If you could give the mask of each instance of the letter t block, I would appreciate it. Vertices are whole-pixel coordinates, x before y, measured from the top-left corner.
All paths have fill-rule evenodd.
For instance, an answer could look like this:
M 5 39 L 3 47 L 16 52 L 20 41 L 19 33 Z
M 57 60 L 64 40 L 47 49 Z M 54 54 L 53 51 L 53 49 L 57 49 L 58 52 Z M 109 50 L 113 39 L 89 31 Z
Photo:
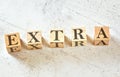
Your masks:
M 50 47 L 55 48 L 55 47 L 62 48 L 64 47 L 64 34 L 63 30 L 51 30 L 50 33 Z
M 75 46 L 83 46 L 87 44 L 87 39 L 85 27 L 80 27 L 82 28 L 76 28 L 72 29 L 72 44 L 73 48 Z

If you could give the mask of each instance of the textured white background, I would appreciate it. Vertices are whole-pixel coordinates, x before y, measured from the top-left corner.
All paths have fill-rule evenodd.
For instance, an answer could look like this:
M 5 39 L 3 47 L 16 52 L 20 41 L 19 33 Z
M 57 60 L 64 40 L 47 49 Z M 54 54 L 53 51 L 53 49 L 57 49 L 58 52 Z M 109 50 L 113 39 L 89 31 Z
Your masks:
M 0 0 L 0 77 L 120 77 L 120 0 Z M 94 26 L 96 26 L 97 25 L 106 25 L 110 26 L 111 38 L 110 45 L 108 46 L 95 46 L 90 43 L 91 40 L 89 40 L 87 46 L 81 47 L 70 47 L 69 40 L 67 40 L 65 48 L 49 48 L 47 44 L 46 42 L 47 42 L 49 42 L 49 31 L 54 28 L 60 28 L 64 29 L 66 37 L 67 36 L 70 40 L 71 34 L 71 28 L 85 26 L 87 30 L 87 33 L 92 40 L 93 40 L 94 30 Z M 44 45 L 43 49 L 29 51 L 23 47 L 21 52 L 10 54 L 7 53 L 5 46 L 4 38 L 4 34 L 12 33 L 15 32 L 19 32 L 22 40 L 25 41 L 26 39 L 26 33 L 27 31 L 31 31 L 34 30 L 40 30 L 42 31 L 42 35 L 46 41 L 44 41 Z

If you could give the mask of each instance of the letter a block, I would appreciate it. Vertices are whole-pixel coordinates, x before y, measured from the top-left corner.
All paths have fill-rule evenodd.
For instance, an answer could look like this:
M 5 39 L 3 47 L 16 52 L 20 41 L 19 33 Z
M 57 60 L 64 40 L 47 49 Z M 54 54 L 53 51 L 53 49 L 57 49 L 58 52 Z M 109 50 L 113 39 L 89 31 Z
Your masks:
M 42 36 L 40 31 L 34 31 L 32 32 L 27 32 L 27 48 L 31 50 L 35 49 L 39 49 L 42 48 Z
M 109 43 L 110 38 L 109 27 L 105 26 L 101 27 L 96 26 L 95 29 L 94 41 L 94 45 L 108 45 Z
M 51 30 L 50 33 L 50 47 L 55 48 L 55 47 L 62 48 L 64 47 L 64 34 L 63 30 Z
M 72 44 L 73 48 L 75 46 L 83 46 L 87 44 L 87 40 L 85 27 L 80 27 L 82 28 L 76 28 L 72 29 Z
M 8 52 L 14 52 L 22 50 L 21 49 L 21 42 L 20 38 L 19 33 L 12 33 L 14 34 L 9 34 L 5 35 L 6 49 L 7 47 Z

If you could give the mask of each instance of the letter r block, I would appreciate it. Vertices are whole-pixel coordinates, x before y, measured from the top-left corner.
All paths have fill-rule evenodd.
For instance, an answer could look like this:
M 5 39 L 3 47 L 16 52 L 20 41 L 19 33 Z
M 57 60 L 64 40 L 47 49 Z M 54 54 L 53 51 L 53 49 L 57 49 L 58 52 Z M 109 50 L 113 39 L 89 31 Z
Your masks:
M 80 27 L 82 28 L 76 28 L 72 29 L 72 44 L 73 48 L 75 46 L 83 46 L 87 44 L 87 39 L 85 27 Z
M 94 45 L 108 45 L 109 44 L 110 36 L 109 27 L 105 26 L 101 27 L 96 26 L 95 29 L 94 41 Z
M 31 50 L 35 49 L 39 49 L 42 48 L 42 36 L 40 31 L 33 31 L 31 32 L 27 32 L 27 48 Z
M 55 48 L 55 47 L 62 48 L 64 47 L 64 34 L 63 30 L 51 30 L 50 33 L 50 47 Z
M 21 42 L 19 33 L 13 33 L 11 34 L 6 34 L 5 36 L 6 48 L 8 51 L 9 52 L 14 52 L 22 50 L 21 49 Z

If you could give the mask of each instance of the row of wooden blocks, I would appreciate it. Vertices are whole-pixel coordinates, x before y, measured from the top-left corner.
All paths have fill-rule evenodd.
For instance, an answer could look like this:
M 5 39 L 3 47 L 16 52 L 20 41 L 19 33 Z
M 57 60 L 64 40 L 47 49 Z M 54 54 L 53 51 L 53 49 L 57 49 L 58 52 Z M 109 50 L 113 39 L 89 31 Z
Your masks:
M 109 43 L 110 37 L 109 28 L 108 26 L 104 26 L 100 27 L 96 26 L 95 28 L 94 41 L 94 45 L 108 45 Z M 6 34 L 5 37 L 6 47 L 8 51 L 9 52 L 13 52 L 22 50 L 21 49 L 21 42 L 19 33 L 13 33 L 11 34 Z M 85 27 L 80 27 L 82 28 L 76 28 L 72 29 L 72 44 L 73 48 L 75 46 L 83 46 L 87 44 L 87 39 Z M 32 50 L 33 49 L 38 49 L 42 48 L 42 36 L 40 31 L 34 31 L 32 32 L 27 32 L 27 48 Z M 64 46 L 64 31 L 62 30 L 51 30 L 50 33 L 50 47 L 55 48 L 53 47 L 63 48 Z

